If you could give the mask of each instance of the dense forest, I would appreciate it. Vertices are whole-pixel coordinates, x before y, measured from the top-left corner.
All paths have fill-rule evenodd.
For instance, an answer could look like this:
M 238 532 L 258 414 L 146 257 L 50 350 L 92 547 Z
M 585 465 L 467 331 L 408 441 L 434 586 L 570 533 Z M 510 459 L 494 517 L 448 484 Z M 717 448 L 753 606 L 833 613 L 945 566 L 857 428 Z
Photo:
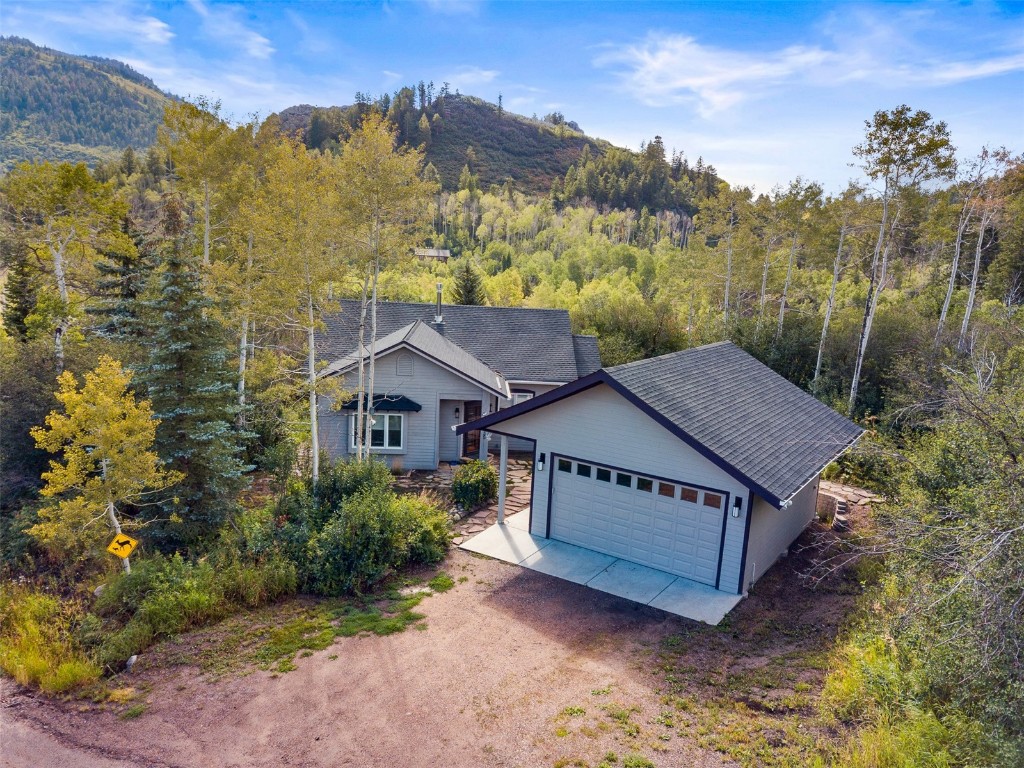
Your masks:
M 4 156 L 0 162 L 0 170 L 7 170 L 19 161 L 42 157 L 92 163 L 113 157 L 127 146 L 146 148 L 154 142 L 163 107 L 168 98 L 152 81 L 117 60 L 75 56 L 37 46 L 21 38 L 3 36 L 0 40 L 0 64 L 3 70 L 3 86 L 0 90 L 0 133 L 3 137 Z
M 138 569 L 160 583 L 211 580 L 211 556 L 234 578 L 260 584 L 249 603 L 226 581 L 208 618 L 297 590 L 333 595 L 373 580 L 350 565 L 352 531 L 369 524 L 372 509 L 393 509 L 396 533 L 385 544 L 401 563 L 443 555 L 443 513 L 387 494 L 372 464 L 321 468 L 315 448 L 319 318 L 342 297 L 429 301 L 441 281 L 450 300 L 568 309 L 575 332 L 596 334 L 605 366 L 729 338 L 803 388 L 872 429 L 856 453 L 829 471 L 885 495 L 870 530 L 851 538 L 821 569 L 856 560 L 864 570 L 864 613 L 837 649 L 825 692 L 844 703 L 835 742 L 818 759 L 836 765 L 1018 765 L 1024 757 L 1024 633 L 1018 612 L 1024 600 L 1024 425 L 1024 161 L 1002 147 L 959 161 L 946 124 L 905 106 L 874 114 L 852 154 L 867 182 L 829 195 L 814 180 L 797 178 L 764 193 L 726 184 L 702 158 L 692 165 L 654 138 L 637 154 L 580 141 L 580 154 L 540 168 L 514 168 L 510 135 L 496 129 L 488 166 L 456 136 L 462 155 L 448 167 L 430 162 L 430 146 L 446 140 L 451 109 L 493 107 L 425 86 L 382 101 L 360 95 L 350 110 L 312 110 L 307 131 L 296 139 L 278 120 L 228 125 L 208 102 L 170 104 L 154 146 L 96 166 L 23 162 L 3 177 L 4 253 L 2 498 L 4 568 L 38 585 L 58 583 L 86 620 L 113 626 L 117 640 L 77 639 L 80 678 L 95 677 L 160 636 L 160 627 L 114 612 L 86 613 L 84 587 L 111 568 L 102 550 L 111 530 L 134 532 L 146 548 Z M 253 508 L 241 493 L 255 471 L 277 481 L 275 501 Z M 576 135 L 557 114 L 530 127 L 532 137 Z M 414 245 L 449 248 L 449 263 L 414 259 Z M 25 591 L 4 598 L 9 611 L 42 597 Z M 940 762 L 898 762 L 906 753 L 939 755 Z M 129 434 L 131 455 L 116 453 Z

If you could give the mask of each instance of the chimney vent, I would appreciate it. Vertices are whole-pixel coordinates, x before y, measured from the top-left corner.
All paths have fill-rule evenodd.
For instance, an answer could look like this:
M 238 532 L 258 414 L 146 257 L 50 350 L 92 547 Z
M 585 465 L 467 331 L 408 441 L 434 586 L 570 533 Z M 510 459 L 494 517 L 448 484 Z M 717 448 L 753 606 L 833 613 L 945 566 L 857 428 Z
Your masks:
M 436 297 L 436 306 L 434 323 L 439 325 L 443 323 L 442 306 L 442 294 L 443 284 L 439 281 L 436 285 L 437 292 Z

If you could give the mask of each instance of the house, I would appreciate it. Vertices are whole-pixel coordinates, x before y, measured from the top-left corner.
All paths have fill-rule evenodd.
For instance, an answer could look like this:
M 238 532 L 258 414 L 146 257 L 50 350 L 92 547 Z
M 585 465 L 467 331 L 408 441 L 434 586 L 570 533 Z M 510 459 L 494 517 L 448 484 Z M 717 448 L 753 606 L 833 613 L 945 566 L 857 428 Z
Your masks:
M 364 407 L 373 407 L 371 450 L 397 469 L 435 469 L 439 463 L 487 457 L 488 439 L 476 430 L 456 434 L 453 427 L 560 387 L 601 367 L 595 337 L 573 335 L 566 310 L 441 305 L 439 288 L 437 304 L 379 302 L 377 306 L 378 335 L 371 351 L 376 361 L 373 400 L 364 400 Z M 356 392 L 360 355 L 365 365 L 370 356 L 369 331 L 361 355 L 359 351 L 360 302 L 341 301 L 341 312 L 324 318 L 325 328 L 317 337 L 318 356 L 329 363 L 320 376 L 342 376 L 345 392 Z M 328 397 L 319 398 L 319 444 L 334 458 L 354 453 L 358 402 L 354 399 L 336 404 Z M 511 449 L 531 450 L 533 443 L 511 441 Z
M 820 472 L 858 439 L 862 430 L 728 341 L 597 371 L 550 392 L 460 426 L 458 431 L 481 430 L 532 443 L 535 463 L 529 524 L 531 536 L 553 539 L 650 567 L 734 594 L 743 594 L 787 549 L 814 517 Z
M 425 248 L 415 248 L 413 254 L 421 260 L 426 260 L 430 259 L 438 261 L 446 264 L 451 255 L 449 249 Z

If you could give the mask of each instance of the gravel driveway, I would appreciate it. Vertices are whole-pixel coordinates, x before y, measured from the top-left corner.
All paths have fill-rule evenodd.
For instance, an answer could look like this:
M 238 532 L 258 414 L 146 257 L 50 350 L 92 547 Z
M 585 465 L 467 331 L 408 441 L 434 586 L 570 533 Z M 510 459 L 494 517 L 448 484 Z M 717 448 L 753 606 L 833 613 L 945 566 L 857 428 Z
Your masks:
M 426 614 L 425 628 L 393 635 L 341 638 L 328 648 L 295 660 L 297 670 L 278 675 L 261 670 L 211 681 L 195 666 L 159 662 L 166 650 L 151 653 L 128 682 L 144 692 L 147 710 L 131 721 L 76 701 L 54 702 L 2 680 L 2 766 L 122 768 L 126 766 L 552 766 L 597 766 L 613 751 L 620 766 L 628 755 L 643 756 L 657 766 L 714 766 L 735 764 L 694 736 L 701 722 L 666 727 L 669 674 L 688 674 L 713 695 L 737 671 L 790 658 L 795 644 L 819 648 L 833 639 L 851 598 L 811 593 L 799 584 L 793 562 L 784 561 L 760 582 L 757 594 L 739 604 L 725 627 L 713 628 L 534 572 L 455 550 L 442 567 L 457 581 L 453 590 L 426 598 L 416 610 Z M 167 645 L 179 655 L 191 646 L 187 637 Z M 820 687 L 820 672 L 812 670 L 808 683 Z

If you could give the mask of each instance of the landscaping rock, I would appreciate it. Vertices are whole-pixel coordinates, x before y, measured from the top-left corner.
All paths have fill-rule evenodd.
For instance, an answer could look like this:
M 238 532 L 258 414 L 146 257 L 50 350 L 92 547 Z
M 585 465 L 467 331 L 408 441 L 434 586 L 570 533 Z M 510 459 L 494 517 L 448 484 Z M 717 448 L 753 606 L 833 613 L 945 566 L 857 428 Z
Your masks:
M 125 672 L 129 674 L 131 673 L 139 658 L 137 654 L 130 656 L 126 662 L 125 668 Z

